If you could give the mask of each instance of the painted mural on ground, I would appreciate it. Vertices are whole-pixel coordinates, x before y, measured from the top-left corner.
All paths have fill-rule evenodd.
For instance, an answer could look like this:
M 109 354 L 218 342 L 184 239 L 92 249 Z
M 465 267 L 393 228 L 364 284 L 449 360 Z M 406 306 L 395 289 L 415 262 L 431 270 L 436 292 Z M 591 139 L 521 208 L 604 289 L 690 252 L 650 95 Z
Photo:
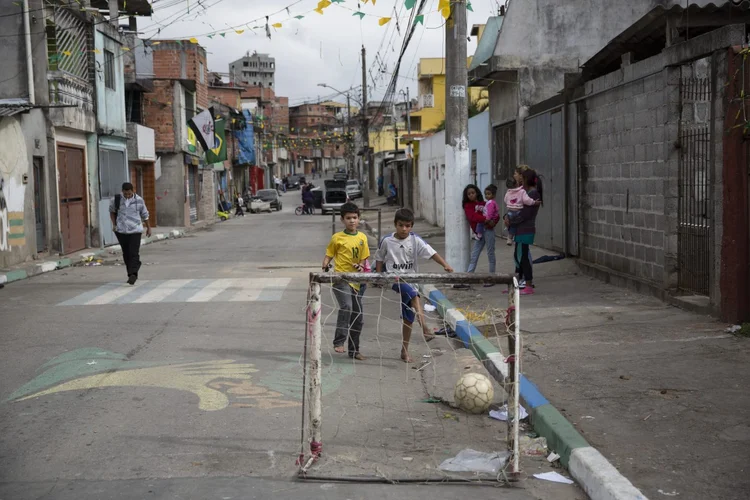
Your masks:
M 126 355 L 95 348 L 83 348 L 57 356 L 41 367 L 42 373 L 10 395 L 5 402 L 23 401 L 69 391 L 84 391 L 98 388 L 117 387 L 146 387 L 172 389 L 190 393 L 198 397 L 198 408 L 207 411 L 221 410 L 228 407 L 241 408 L 256 408 L 265 410 L 300 406 L 302 393 L 302 370 L 298 357 L 288 356 L 282 358 L 286 361 L 260 377 L 260 383 L 255 383 L 252 376 L 260 371 L 252 364 L 229 360 L 202 361 L 173 364 L 164 364 L 129 360 Z M 353 374 L 352 364 L 331 362 L 324 368 L 323 388 L 325 394 L 337 390 L 344 378 Z
M 29 174 L 28 160 L 25 140 L 20 125 L 14 117 L 6 117 L 0 120 L 0 164 L 0 251 L 7 251 L 14 246 L 22 246 L 26 245 L 24 227 L 24 209 L 25 187 L 23 183 L 23 176 Z

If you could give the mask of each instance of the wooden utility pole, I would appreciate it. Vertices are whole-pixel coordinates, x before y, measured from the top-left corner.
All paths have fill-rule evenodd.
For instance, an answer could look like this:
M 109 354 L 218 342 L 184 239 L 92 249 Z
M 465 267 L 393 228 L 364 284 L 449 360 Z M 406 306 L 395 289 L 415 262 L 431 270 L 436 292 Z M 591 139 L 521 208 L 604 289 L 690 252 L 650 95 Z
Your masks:
M 445 188 L 444 207 L 446 236 L 445 241 L 446 259 L 457 272 L 466 272 L 470 255 L 469 245 L 470 241 L 468 223 L 461 205 L 462 193 L 465 186 L 470 183 L 470 163 L 468 141 L 468 112 L 467 35 L 466 0 L 451 0 L 451 14 L 446 23 L 446 114 L 445 139 L 446 143 L 445 156 Z

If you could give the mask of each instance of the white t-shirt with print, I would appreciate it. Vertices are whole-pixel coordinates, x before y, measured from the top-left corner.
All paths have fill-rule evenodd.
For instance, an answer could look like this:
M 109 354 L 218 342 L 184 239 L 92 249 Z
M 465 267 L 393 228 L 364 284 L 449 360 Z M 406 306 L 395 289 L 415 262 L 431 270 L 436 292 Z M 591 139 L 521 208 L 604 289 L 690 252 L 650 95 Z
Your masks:
M 406 238 L 402 240 L 397 238 L 394 233 L 383 238 L 375 255 L 375 261 L 384 263 L 384 272 L 391 273 L 406 274 L 418 272 L 418 258 L 430 259 L 437 252 L 420 237 L 412 233 Z

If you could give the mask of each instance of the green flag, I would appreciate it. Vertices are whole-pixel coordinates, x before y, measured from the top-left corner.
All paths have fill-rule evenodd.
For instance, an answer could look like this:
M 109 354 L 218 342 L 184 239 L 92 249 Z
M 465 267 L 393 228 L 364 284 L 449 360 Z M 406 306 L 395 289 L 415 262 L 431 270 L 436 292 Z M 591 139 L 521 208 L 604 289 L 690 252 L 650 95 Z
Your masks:
M 404 5 L 406 9 L 410 10 L 415 6 L 416 2 L 416 0 L 405 0 L 405 1 Z
M 416 15 L 414 19 L 414 25 L 419 24 L 425 25 L 424 24 L 424 15 Z
M 207 150 L 206 153 L 206 162 L 210 164 L 219 163 L 227 160 L 227 148 L 225 138 L 225 120 L 215 120 L 215 126 L 216 148 Z

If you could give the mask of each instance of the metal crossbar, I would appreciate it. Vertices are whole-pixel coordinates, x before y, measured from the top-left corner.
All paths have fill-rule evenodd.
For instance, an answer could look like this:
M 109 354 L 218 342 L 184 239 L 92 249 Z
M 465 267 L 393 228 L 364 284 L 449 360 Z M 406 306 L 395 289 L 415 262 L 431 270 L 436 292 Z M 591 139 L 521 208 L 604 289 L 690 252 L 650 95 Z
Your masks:
M 420 273 L 401 275 L 385 273 L 334 273 L 312 272 L 309 280 L 314 283 L 332 284 L 343 283 L 363 283 L 384 285 L 394 283 L 401 276 L 404 282 L 415 284 L 483 284 L 487 283 L 513 285 L 514 281 L 514 276 L 505 274 L 454 273 Z

